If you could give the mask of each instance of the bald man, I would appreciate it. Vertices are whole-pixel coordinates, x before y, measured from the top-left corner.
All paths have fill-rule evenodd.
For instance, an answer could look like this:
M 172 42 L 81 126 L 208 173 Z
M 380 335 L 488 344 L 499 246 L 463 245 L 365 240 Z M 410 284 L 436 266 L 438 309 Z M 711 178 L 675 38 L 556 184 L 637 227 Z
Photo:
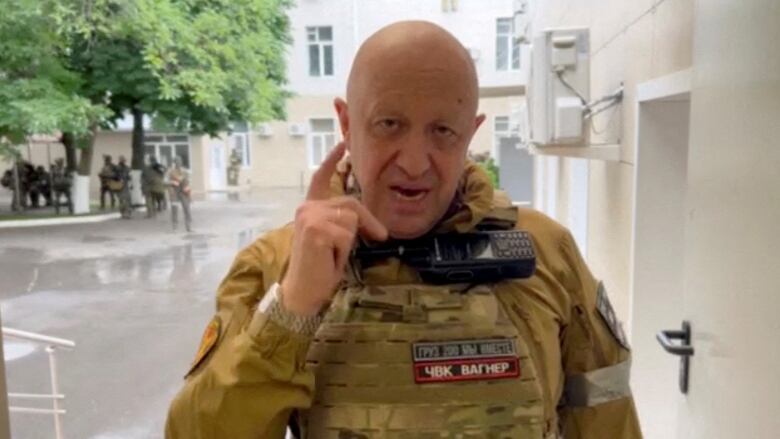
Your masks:
M 334 100 L 344 139 L 314 174 L 306 201 L 297 209 L 294 222 L 267 234 L 240 252 L 217 293 L 217 312 L 207 327 L 184 386 L 172 403 L 166 427 L 166 438 L 283 438 L 288 425 L 300 438 L 407 438 L 632 439 L 641 437 L 628 384 L 630 352 L 602 285 L 591 275 L 567 230 L 538 212 L 514 208 L 491 187 L 488 175 L 466 160 L 468 145 L 485 116 L 479 115 L 477 74 L 465 48 L 445 30 L 426 22 L 400 22 L 377 31 L 358 50 L 349 79 L 346 100 Z M 420 239 L 486 230 L 525 231 L 535 252 L 535 270 L 531 276 L 507 276 L 469 283 L 425 283 L 422 272 L 403 257 L 403 251 L 364 264 L 352 254 L 356 245 L 420 244 Z

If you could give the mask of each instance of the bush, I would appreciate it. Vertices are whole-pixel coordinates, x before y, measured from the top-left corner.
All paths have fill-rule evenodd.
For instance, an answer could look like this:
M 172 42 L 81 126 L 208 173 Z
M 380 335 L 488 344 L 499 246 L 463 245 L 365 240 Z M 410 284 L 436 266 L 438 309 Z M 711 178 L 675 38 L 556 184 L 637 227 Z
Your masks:
M 490 178 L 494 188 L 499 189 L 499 169 L 494 160 L 490 157 L 486 157 L 481 160 L 476 160 L 476 163 L 488 174 Z

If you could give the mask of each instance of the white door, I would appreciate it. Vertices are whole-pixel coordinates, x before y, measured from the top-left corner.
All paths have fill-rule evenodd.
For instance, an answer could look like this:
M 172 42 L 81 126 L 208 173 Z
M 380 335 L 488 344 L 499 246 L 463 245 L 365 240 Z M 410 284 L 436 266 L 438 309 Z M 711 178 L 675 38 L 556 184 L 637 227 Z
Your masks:
M 210 146 L 210 190 L 225 190 L 227 181 L 226 178 L 227 176 L 225 147 L 224 143 L 217 141 L 213 141 Z
M 648 439 L 775 439 L 780 435 L 780 279 L 780 59 L 774 42 L 780 38 L 780 3 L 774 0 L 747 0 L 736 3 L 720 0 L 697 1 L 694 35 L 694 65 L 691 73 L 689 138 L 682 199 L 674 192 L 672 203 L 683 210 L 682 228 L 656 235 L 656 250 L 663 257 L 640 262 L 642 241 L 635 242 L 633 323 L 648 324 L 654 312 L 659 320 L 656 330 L 679 329 L 682 319 L 691 322 L 693 351 L 688 392 L 684 395 L 678 390 L 677 371 L 680 357 L 662 353 L 648 364 L 651 343 L 644 325 L 635 325 L 632 336 L 635 346 L 634 374 L 637 402 Z M 669 223 L 679 224 L 678 212 L 661 203 L 643 208 L 665 212 Z M 637 233 L 645 217 L 638 217 L 642 206 L 637 200 Z M 666 169 L 671 179 L 679 179 L 679 169 Z M 638 155 L 638 180 L 641 176 L 642 147 Z M 651 279 L 650 272 L 660 273 L 659 277 Z M 655 400 L 655 408 L 646 404 Z M 668 114 L 655 114 L 662 119 Z
M 690 392 L 681 407 L 678 438 L 693 439 L 772 439 L 780 437 L 780 262 L 780 81 L 780 54 L 776 43 L 780 38 L 780 3 L 775 0 L 743 0 L 737 3 L 725 0 L 697 1 L 694 38 L 694 70 L 692 78 L 690 140 L 685 238 L 684 313 L 692 325 L 695 354 L 692 358 Z

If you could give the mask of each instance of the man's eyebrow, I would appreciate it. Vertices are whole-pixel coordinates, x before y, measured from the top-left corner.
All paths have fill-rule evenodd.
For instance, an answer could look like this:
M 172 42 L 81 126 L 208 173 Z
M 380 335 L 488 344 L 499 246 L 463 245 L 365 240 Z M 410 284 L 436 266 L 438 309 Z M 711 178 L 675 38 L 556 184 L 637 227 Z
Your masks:
M 390 105 L 385 102 L 377 102 L 370 107 L 366 113 L 368 117 L 376 117 L 377 115 L 388 116 L 402 117 L 402 112 Z

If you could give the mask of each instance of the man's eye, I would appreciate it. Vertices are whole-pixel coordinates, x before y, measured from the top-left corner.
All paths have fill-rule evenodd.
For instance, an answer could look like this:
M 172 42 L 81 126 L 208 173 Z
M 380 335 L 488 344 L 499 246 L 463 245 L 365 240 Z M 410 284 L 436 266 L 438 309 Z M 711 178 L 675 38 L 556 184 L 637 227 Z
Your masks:
M 377 124 L 380 128 L 386 131 L 392 131 L 398 128 L 400 123 L 396 120 L 392 119 L 381 119 Z
M 440 125 L 436 126 L 434 130 L 436 135 L 448 138 L 457 136 L 456 135 L 456 134 L 453 130 L 446 126 Z

